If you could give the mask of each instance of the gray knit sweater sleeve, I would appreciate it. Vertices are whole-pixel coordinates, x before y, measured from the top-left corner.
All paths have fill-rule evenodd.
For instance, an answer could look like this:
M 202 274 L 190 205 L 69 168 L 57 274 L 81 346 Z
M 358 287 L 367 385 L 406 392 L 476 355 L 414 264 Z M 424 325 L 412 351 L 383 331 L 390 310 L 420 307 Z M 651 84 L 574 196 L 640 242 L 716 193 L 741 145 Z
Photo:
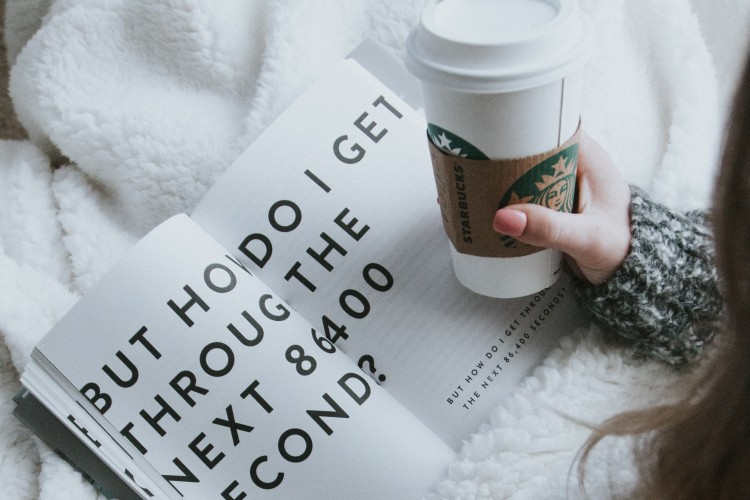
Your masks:
M 723 307 L 714 261 L 714 252 L 711 234 L 706 225 L 706 212 L 675 213 L 651 199 L 639 188 L 631 186 L 631 249 L 623 264 L 609 281 L 599 286 L 579 282 L 575 292 L 579 301 L 596 323 L 618 334 L 634 347 L 638 355 L 654 358 L 676 365 L 692 360 L 714 335 Z

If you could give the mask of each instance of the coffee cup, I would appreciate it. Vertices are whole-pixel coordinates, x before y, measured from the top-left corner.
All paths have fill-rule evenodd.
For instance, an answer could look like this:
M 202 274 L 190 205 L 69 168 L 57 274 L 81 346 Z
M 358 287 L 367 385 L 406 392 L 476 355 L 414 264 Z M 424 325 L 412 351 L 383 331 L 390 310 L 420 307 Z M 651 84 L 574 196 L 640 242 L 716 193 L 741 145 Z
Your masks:
M 406 67 L 420 80 L 428 137 L 444 226 L 451 242 L 451 252 L 455 276 L 465 287 L 483 295 L 500 298 L 523 297 L 553 285 L 562 272 L 562 256 L 560 251 L 530 247 L 491 230 L 495 211 L 505 205 L 523 202 L 539 203 L 559 210 L 572 211 L 575 188 L 583 67 L 592 47 L 592 29 L 574 0 L 441 0 L 428 4 L 408 37 L 406 47 Z

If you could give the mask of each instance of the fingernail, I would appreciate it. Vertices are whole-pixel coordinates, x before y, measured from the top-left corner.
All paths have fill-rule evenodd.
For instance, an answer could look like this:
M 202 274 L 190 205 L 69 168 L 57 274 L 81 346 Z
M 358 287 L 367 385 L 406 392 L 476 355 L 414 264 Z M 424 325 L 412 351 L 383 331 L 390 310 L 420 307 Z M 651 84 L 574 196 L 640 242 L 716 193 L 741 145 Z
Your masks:
M 494 218 L 493 225 L 494 230 L 499 233 L 514 237 L 521 236 L 525 229 L 527 222 L 527 217 L 525 213 L 521 211 L 509 208 L 504 208 L 497 211 Z

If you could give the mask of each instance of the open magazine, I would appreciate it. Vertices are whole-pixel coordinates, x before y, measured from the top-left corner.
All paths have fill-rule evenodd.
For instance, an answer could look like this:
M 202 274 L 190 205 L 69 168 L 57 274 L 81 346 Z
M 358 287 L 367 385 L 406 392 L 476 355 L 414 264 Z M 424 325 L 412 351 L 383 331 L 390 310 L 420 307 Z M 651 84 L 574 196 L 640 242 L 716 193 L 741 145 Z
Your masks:
M 96 471 L 106 470 L 137 498 L 419 498 L 439 478 L 459 446 L 488 418 L 491 410 L 579 320 L 566 275 L 548 290 L 514 300 L 489 299 L 466 290 L 455 279 L 437 202 L 417 87 L 394 57 L 367 43 L 347 59 L 335 64 L 275 121 L 218 180 L 192 214 L 172 217 L 143 238 L 37 345 L 21 381 L 30 397 L 90 452 L 98 466 L 87 470 L 70 450 L 66 457 L 101 484 L 107 482 Z M 60 434 L 40 422 L 39 412 L 19 402 L 23 419 L 56 444 Z

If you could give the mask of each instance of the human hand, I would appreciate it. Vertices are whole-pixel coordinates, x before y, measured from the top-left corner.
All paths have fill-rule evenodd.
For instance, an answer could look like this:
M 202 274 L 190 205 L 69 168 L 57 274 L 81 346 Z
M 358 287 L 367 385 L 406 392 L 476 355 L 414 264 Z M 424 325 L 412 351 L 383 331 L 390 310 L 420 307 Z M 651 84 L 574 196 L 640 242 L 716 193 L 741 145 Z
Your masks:
M 541 247 L 559 249 L 567 255 L 574 272 L 594 284 L 600 284 L 607 280 L 623 262 L 629 251 L 631 239 L 629 206 L 630 202 L 630 189 L 604 149 L 586 134 L 581 133 L 577 179 L 577 213 L 561 213 L 536 204 L 516 204 L 498 210 L 493 221 L 495 231 L 512 237 L 522 242 Z

